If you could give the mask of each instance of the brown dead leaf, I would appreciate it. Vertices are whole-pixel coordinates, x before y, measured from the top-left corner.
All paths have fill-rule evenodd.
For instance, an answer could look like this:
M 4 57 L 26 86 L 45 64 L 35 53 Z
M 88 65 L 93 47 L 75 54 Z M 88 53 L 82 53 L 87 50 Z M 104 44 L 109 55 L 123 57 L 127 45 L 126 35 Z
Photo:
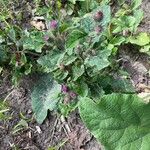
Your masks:
M 142 92 L 143 93 L 139 93 L 138 96 L 139 97 L 143 99 L 145 103 L 149 103 L 150 101 L 150 93 L 146 93 Z
M 37 29 L 41 31 L 46 29 L 46 26 L 44 17 L 34 17 L 30 23 L 30 24 L 36 28 Z
M 141 91 L 145 93 L 150 93 L 150 86 L 144 85 L 146 84 L 139 83 L 137 86 L 137 88 Z

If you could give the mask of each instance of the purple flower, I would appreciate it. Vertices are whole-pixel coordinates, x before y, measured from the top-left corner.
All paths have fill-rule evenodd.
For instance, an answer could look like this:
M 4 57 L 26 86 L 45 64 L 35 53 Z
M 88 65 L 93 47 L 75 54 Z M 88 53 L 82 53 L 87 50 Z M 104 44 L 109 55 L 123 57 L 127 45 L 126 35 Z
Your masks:
M 62 86 L 61 84 L 61 92 L 63 93 L 67 93 L 69 90 L 67 86 L 63 84 Z
M 77 96 L 78 95 L 74 92 L 72 90 L 69 94 L 71 98 L 76 98 Z
M 52 20 L 50 23 L 50 28 L 52 29 L 56 29 L 58 25 L 58 22 L 56 20 Z
M 44 35 L 43 39 L 44 37 L 44 41 L 48 41 L 49 40 L 49 36 L 48 35 Z
M 94 29 L 97 34 L 100 34 L 98 33 L 102 32 L 102 27 L 100 26 L 96 26 L 95 29 Z

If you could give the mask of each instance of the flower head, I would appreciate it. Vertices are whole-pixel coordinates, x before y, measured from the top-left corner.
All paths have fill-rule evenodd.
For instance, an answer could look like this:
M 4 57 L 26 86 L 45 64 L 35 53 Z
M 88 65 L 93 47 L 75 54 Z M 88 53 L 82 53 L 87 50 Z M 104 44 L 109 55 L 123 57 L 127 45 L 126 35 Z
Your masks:
M 44 35 L 43 39 L 45 40 L 43 41 L 48 41 L 49 40 L 49 36 L 48 35 Z
M 72 90 L 69 94 L 71 98 L 76 98 L 77 96 L 78 95 L 74 92 Z
M 94 16 L 94 20 L 97 21 L 101 21 L 103 18 L 103 12 L 101 11 L 99 11 L 95 13 Z
M 69 90 L 68 86 L 67 86 L 63 84 L 62 86 L 61 84 L 61 92 L 63 93 L 67 93 Z
M 50 23 L 50 28 L 52 29 L 56 29 L 58 25 L 58 22 L 56 20 L 52 20 Z
M 102 31 L 102 27 L 100 26 L 96 26 L 94 29 L 97 34 L 101 33 Z

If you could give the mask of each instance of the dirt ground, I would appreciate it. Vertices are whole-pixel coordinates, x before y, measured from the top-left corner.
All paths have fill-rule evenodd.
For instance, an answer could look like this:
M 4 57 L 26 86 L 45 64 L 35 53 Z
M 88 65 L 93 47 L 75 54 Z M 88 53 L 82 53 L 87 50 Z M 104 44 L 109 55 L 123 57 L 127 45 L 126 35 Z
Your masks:
M 3 77 L 0 77 L 0 80 L 2 80 L 2 83 L 0 83 L 0 100 L 6 100 L 9 104 L 10 110 L 8 111 L 8 115 L 11 115 L 11 119 L 4 121 L 0 121 L 0 150 L 15 150 L 15 148 L 21 150 L 46 150 L 50 147 L 55 146 L 62 144 L 59 150 L 99 150 L 103 149 L 102 147 L 89 132 L 83 124 L 77 111 L 72 113 L 65 121 L 61 117 L 54 113 L 50 113 L 44 123 L 41 125 L 38 124 L 33 117 L 31 106 L 31 101 L 30 96 L 33 85 L 38 79 L 38 75 L 33 75 L 25 77 L 21 82 L 19 88 L 14 88 L 11 83 L 9 73 L 5 73 Z M 136 50 L 133 50 L 132 47 L 125 47 L 123 51 L 120 52 L 120 57 L 124 58 L 125 62 L 122 62 L 122 67 L 126 69 L 129 74 L 130 74 L 132 83 L 136 88 L 138 92 L 142 92 L 143 90 L 140 84 L 150 87 L 150 77 L 148 76 L 148 72 L 150 69 L 150 59 L 148 56 L 136 53 Z M 149 11 L 150 7 L 150 0 L 144 0 L 142 6 L 143 11 L 144 9 L 145 16 L 143 22 L 139 28 L 139 32 L 141 31 L 145 31 L 150 33 L 150 15 Z M 27 121 L 28 126 L 22 130 L 14 134 L 14 128 L 22 118 L 20 114 L 23 114 L 25 118 L 30 121 Z M 72 131 L 69 134 L 68 131 Z

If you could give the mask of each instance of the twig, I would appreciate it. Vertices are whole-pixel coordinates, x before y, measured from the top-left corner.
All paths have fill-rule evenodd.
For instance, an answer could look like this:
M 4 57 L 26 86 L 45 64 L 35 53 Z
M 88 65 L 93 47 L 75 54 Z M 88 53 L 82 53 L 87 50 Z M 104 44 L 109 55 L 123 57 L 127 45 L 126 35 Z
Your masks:
M 14 91 L 15 90 L 12 90 L 5 98 L 3 102 L 7 102 L 6 101 Z M 13 89 L 13 87 L 11 88 Z
M 65 119 L 66 118 L 62 115 L 60 118 L 62 123 L 64 124 L 64 129 L 66 130 L 67 134 L 68 135 L 71 131 L 71 130 Z

